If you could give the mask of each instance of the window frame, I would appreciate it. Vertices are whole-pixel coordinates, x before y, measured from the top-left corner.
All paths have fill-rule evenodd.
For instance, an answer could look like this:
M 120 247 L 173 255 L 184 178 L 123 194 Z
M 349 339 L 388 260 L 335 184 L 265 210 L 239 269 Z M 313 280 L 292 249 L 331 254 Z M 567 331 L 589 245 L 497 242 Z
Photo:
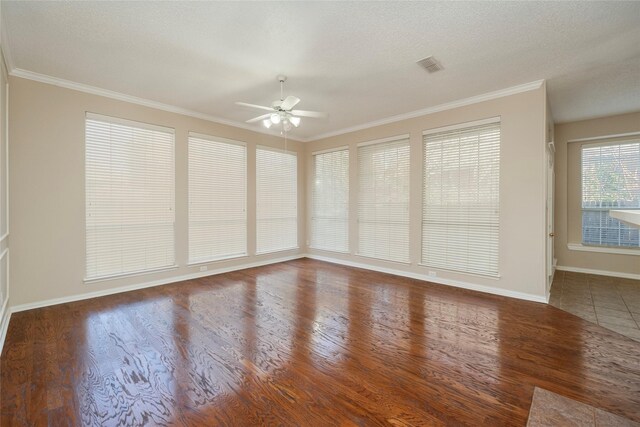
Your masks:
M 617 209 L 605 208 L 583 208 L 583 149 L 588 148 L 625 145 L 626 144 L 640 144 L 640 137 L 631 135 L 628 136 L 624 135 L 617 136 L 613 135 L 599 138 L 590 138 L 572 141 L 568 141 L 568 143 L 577 142 L 579 143 L 577 158 L 578 164 L 578 189 L 579 191 L 578 198 L 580 242 L 576 243 L 568 242 L 567 247 L 571 250 L 589 252 L 599 252 L 616 254 L 635 255 L 640 255 L 640 244 L 637 246 L 628 246 L 585 243 L 584 236 L 583 215 L 585 211 L 598 212 L 606 212 Z M 640 210 L 640 207 L 620 207 L 619 210 Z M 620 221 L 614 218 L 619 223 L 623 225 Z
M 300 157 L 298 151 L 279 148 L 258 144 L 255 148 L 255 179 L 254 177 L 255 186 L 255 255 L 261 255 L 298 250 L 300 249 L 300 181 L 299 177 L 300 173 Z M 259 250 L 258 245 L 259 224 L 258 209 L 258 152 L 259 150 L 277 152 L 286 155 L 292 155 L 295 159 L 295 175 L 296 183 L 295 187 L 296 191 L 296 195 L 295 199 L 296 203 L 296 228 L 296 241 L 295 246 L 268 250 Z
M 83 185 L 84 240 L 84 261 L 83 284 L 89 284 L 118 279 L 174 270 L 179 267 L 177 263 L 176 190 L 176 133 L 174 128 L 128 119 L 85 111 L 83 127 L 84 131 L 83 148 L 84 174 Z M 172 203 L 173 220 L 172 225 L 173 243 L 172 247 L 173 255 L 173 262 L 169 265 L 137 270 L 92 276 L 88 276 L 88 256 L 87 249 L 88 245 L 87 200 L 87 187 L 88 183 L 87 166 L 87 124 L 89 120 L 125 126 L 153 131 L 164 132 L 171 135 L 171 141 L 172 145 L 171 154 L 171 165 L 173 176 L 171 180 L 172 186 Z
M 207 264 L 227 260 L 247 257 L 249 253 L 248 250 L 248 242 L 249 238 L 248 233 L 248 185 L 249 181 L 248 172 L 248 144 L 242 141 L 219 137 L 209 135 L 195 132 L 188 132 L 187 141 L 187 202 L 188 206 L 187 219 L 187 235 L 188 247 L 187 252 L 188 266 Z M 191 209 L 192 190 L 189 184 L 191 177 L 190 147 L 191 138 L 208 141 L 214 143 L 240 146 L 244 148 L 244 177 L 245 181 L 244 186 L 244 208 L 243 206 L 245 231 L 244 252 L 237 254 L 227 255 L 204 260 L 195 261 L 191 260 Z
M 421 148 L 421 195 L 420 218 L 420 260 L 418 265 L 425 268 L 434 269 L 453 272 L 453 273 L 493 279 L 497 279 L 501 278 L 500 267 L 501 233 L 501 207 L 502 203 L 501 192 L 502 152 L 503 135 L 502 134 L 502 116 L 498 116 L 426 130 L 422 131 Z M 498 213 L 497 247 L 496 272 L 483 272 L 469 271 L 439 266 L 431 265 L 424 261 L 424 239 L 425 211 L 426 203 L 425 199 L 426 193 L 426 179 L 425 175 L 427 171 L 426 158 L 426 137 L 430 135 L 439 134 L 449 132 L 460 131 L 487 125 L 497 125 L 499 129 L 498 156 L 498 201 L 497 205 Z
M 356 145 L 356 186 L 357 190 L 356 203 L 356 234 L 357 234 L 355 255 L 359 257 L 403 265 L 411 265 L 411 176 L 412 172 L 411 157 L 413 150 L 410 137 L 410 134 L 401 134 L 399 135 L 361 142 Z M 362 240 L 361 231 L 361 198 L 363 194 L 361 183 L 361 173 L 360 160 L 361 150 L 370 146 L 400 143 L 406 141 L 406 146 L 409 150 L 408 159 L 408 184 L 407 204 L 406 208 L 407 212 L 407 229 L 408 233 L 407 242 L 407 256 L 405 260 L 391 259 L 363 253 L 361 245 Z
M 309 232 L 309 248 L 316 250 L 339 253 L 346 254 L 350 253 L 351 244 L 350 243 L 350 223 L 351 211 L 350 207 L 351 185 L 350 168 L 351 154 L 349 146 L 342 146 L 329 149 L 317 151 L 311 153 L 311 179 L 312 179 L 310 192 L 311 194 L 310 201 L 310 213 L 309 217 L 310 223 L 308 228 Z M 314 235 L 313 230 L 314 212 L 315 206 L 314 201 L 316 170 L 316 156 L 334 153 L 343 151 L 347 153 L 347 168 L 346 172 L 347 176 L 347 185 L 346 192 L 347 196 L 346 205 L 346 230 L 347 234 L 346 239 L 346 247 L 344 250 L 323 248 L 314 246 Z

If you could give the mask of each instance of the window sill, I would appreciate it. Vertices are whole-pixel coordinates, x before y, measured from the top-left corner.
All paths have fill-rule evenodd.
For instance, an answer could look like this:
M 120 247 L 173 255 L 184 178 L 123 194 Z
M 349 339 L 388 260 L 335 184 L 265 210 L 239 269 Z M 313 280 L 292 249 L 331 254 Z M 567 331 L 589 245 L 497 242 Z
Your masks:
M 574 243 L 568 243 L 567 246 L 569 250 L 602 253 L 632 255 L 640 256 L 640 249 L 618 247 L 598 246 L 590 246 Z
M 322 248 L 313 246 L 309 246 L 309 250 L 310 249 L 327 252 L 342 254 L 348 254 L 351 252 L 348 250 L 338 250 Z
M 139 276 L 144 275 L 161 272 L 174 270 L 178 268 L 178 265 L 171 265 L 173 266 L 164 267 L 156 269 L 132 272 L 99 277 L 96 278 L 84 279 L 84 284 L 91 284 L 99 282 L 118 279 Z
M 256 256 L 263 255 L 272 254 L 277 253 L 290 251 L 299 250 L 299 246 L 297 246 L 293 247 L 280 249 L 277 249 L 268 251 L 264 251 L 256 252 L 255 254 Z
M 411 261 L 404 261 L 392 260 L 383 258 L 356 253 L 355 255 L 358 257 L 364 258 L 368 259 L 381 261 L 389 263 L 393 263 L 401 265 L 411 265 Z
M 423 268 L 427 268 L 439 271 L 450 273 L 463 275 L 483 278 L 497 280 L 501 279 L 501 273 L 479 273 L 469 272 L 451 269 L 440 267 L 434 267 L 423 263 L 419 263 L 418 265 Z
M 247 252 L 242 254 L 234 255 L 222 257 L 206 260 L 190 262 L 186 265 L 189 266 L 189 267 L 208 264 L 213 263 L 230 260 L 249 257 L 248 256 Z

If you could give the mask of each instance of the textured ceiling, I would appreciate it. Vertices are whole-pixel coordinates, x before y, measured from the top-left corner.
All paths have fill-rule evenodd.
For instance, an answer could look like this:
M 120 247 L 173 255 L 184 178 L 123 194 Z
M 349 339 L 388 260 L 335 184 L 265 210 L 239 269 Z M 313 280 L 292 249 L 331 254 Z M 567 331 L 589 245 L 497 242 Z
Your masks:
M 240 123 L 260 113 L 233 104 L 238 101 L 268 105 L 280 95 L 275 75 L 286 74 L 285 96 L 291 93 L 303 99 L 297 108 L 330 112 L 328 119 L 305 119 L 292 137 L 307 138 L 541 79 L 547 79 L 554 120 L 561 122 L 640 110 L 640 2 L 511 2 L 153 2 L 2 2 L 3 25 L 12 65 L 18 68 L 184 108 Z M 415 61 L 434 54 L 446 69 L 431 75 L 416 65 Z

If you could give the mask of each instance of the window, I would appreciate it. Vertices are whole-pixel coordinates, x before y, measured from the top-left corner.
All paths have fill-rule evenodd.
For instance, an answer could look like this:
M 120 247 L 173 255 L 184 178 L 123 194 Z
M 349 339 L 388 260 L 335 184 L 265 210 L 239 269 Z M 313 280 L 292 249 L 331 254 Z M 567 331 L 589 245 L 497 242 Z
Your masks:
M 385 140 L 362 144 L 358 147 L 358 175 L 359 179 L 358 224 L 359 242 L 358 255 L 399 262 L 409 262 L 409 218 L 410 148 L 408 135 Z
M 469 273 L 488 275 L 498 275 L 499 222 L 500 124 L 495 118 L 485 121 L 426 132 L 424 138 L 423 202 L 422 263 L 427 266 Z
M 86 279 L 93 279 L 130 273 L 149 271 L 173 266 L 175 262 L 174 245 L 174 130 L 166 128 L 96 115 L 88 113 L 86 119 Z
M 313 172 L 311 234 L 311 240 L 310 247 L 330 251 L 348 252 L 349 182 L 349 152 L 348 148 L 332 151 L 313 154 Z
M 246 146 L 242 143 L 191 133 L 188 140 L 189 183 L 189 263 L 199 263 L 246 255 L 247 250 L 246 189 Z
M 582 244 L 589 245 L 627 247 L 640 248 L 640 229 L 628 226 L 609 216 L 609 209 L 620 209 L 629 210 L 640 209 L 640 141 L 635 141 L 612 144 L 591 144 L 582 146 Z
M 258 147 L 256 151 L 256 222 L 257 234 L 256 239 L 257 253 L 266 253 L 298 248 L 297 197 L 297 157 L 295 153 L 278 150 L 265 147 Z

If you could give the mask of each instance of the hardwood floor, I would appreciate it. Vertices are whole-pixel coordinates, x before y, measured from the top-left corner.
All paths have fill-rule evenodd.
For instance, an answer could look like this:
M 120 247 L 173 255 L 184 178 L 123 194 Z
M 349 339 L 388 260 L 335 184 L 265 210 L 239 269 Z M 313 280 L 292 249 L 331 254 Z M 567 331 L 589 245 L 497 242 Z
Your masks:
M 1 426 L 20 425 L 322 425 L 525 425 L 535 386 L 640 422 L 640 343 L 551 306 L 489 295 L 305 259 L 137 291 L 13 314 L 1 360 Z

